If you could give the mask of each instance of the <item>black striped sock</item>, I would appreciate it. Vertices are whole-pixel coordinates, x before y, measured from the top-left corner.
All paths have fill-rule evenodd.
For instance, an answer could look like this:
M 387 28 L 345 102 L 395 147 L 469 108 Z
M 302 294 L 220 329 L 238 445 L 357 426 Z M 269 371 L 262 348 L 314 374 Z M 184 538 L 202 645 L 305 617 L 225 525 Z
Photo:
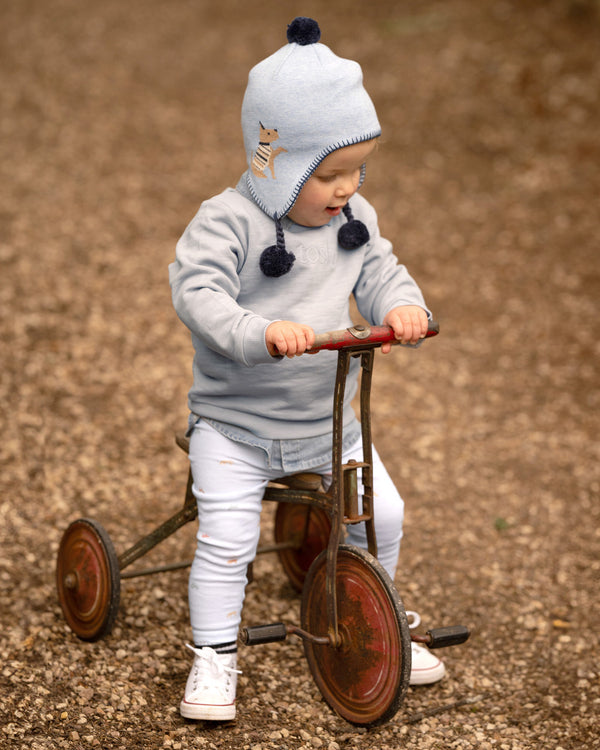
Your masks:
M 211 644 L 195 645 L 195 648 L 201 649 L 205 646 L 209 646 L 211 648 L 217 653 L 222 654 L 237 653 L 237 641 L 233 641 L 219 644 Z

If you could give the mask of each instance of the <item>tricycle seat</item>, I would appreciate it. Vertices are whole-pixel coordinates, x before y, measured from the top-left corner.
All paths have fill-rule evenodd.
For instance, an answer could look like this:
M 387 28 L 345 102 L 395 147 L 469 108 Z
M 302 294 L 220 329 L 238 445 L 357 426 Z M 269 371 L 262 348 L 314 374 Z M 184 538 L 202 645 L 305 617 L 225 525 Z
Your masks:
M 297 490 L 316 491 L 322 489 L 321 483 L 322 478 L 319 474 L 306 472 L 302 472 L 279 478 L 269 483 L 270 488 L 278 485 Z

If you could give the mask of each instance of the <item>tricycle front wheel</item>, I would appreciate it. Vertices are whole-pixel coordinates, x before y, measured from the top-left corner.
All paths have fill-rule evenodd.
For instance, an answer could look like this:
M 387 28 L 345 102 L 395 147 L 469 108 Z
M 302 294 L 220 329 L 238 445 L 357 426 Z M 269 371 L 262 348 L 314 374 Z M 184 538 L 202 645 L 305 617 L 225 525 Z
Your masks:
M 341 716 L 349 722 L 361 726 L 374 726 L 388 721 L 397 711 L 408 688 L 411 665 L 411 641 L 408 623 L 402 602 L 389 576 L 378 561 L 369 553 L 359 548 L 343 545 L 338 548 L 336 583 L 338 616 L 338 632 L 342 643 L 337 647 L 304 641 L 305 653 L 314 679 L 326 702 Z M 313 562 L 306 579 L 302 598 L 301 617 L 303 629 L 317 636 L 328 636 L 328 623 L 326 589 L 326 551 Z

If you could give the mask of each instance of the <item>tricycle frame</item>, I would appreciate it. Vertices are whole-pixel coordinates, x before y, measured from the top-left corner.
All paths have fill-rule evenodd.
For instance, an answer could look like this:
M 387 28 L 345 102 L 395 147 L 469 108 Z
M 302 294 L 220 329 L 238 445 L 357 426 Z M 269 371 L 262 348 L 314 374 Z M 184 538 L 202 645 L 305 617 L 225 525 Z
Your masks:
M 371 415 L 371 389 L 375 349 L 385 342 L 397 343 L 390 327 L 355 327 L 318 336 L 310 352 L 326 349 L 338 351 L 336 378 L 333 397 L 332 481 L 327 491 L 323 491 L 319 474 L 292 475 L 267 484 L 263 500 L 278 502 L 278 512 L 291 504 L 308 506 L 300 540 L 287 538 L 259 548 L 258 553 L 278 551 L 286 570 L 283 554 L 301 549 L 308 530 L 311 507 L 326 515 L 331 526 L 323 548 L 292 583 L 301 588 L 306 573 L 307 583 L 302 589 L 302 627 L 279 624 L 243 628 L 239 641 L 249 645 L 280 640 L 291 634 L 301 637 L 313 676 L 328 703 L 349 722 L 370 727 L 388 720 L 397 711 L 409 684 L 411 638 L 435 647 L 458 644 L 468 638 L 468 630 L 460 626 L 429 631 L 426 636 L 410 636 L 404 608 L 391 580 L 377 561 L 377 543 L 374 520 Z M 57 584 L 60 603 L 70 628 L 83 640 L 95 641 L 111 631 L 119 606 L 120 580 L 188 567 L 189 561 L 129 571 L 131 565 L 180 528 L 197 518 L 197 502 L 192 490 L 192 473 L 189 469 L 183 508 L 117 557 L 107 534 L 99 523 L 84 518 L 73 522 L 64 533 L 57 560 Z M 363 461 L 342 462 L 344 394 L 351 358 L 361 359 L 360 403 Z M 343 526 L 365 522 L 368 551 L 341 545 Z M 356 658 L 366 645 L 357 634 L 366 620 L 371 622 L 366 644 L 372 650 L 377 673 L 375 683 L 364 660 Z M 186 435 L 176 436 L 177 445 L 187 453 L 190 441 Z M 348 610 L 348 598 L 353 600 L 361 612 L 356 616 Z M 326 618 L 311 611 L 325 604 Z M 437 324 L 430 324 L 427 336 L 437 335 Z M 344 613 L 341 619 L 338 589 L 342 592 Z M 362 489 L 362 507 L 359 512 L 359 470 Z M 374 693 L 374 698 L 362 696 L 363 685 L 365 694 Z M 342 578 L 337 574 L 340 564 L 344 572 Z

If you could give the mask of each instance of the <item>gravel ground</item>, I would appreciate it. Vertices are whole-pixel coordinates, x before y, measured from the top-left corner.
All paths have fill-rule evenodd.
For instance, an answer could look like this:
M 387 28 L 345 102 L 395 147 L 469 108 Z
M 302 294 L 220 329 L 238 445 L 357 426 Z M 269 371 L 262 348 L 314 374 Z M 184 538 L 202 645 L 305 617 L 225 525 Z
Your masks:
M 600 7 L 594 0 L 477 0 L 271 3 L 205 2 L 30 0 L 0 5 L 0 187 L 1 351 L 0 640 L 1 674 L 0 747 L 34 750 L 66 748 L 208 748 L 445 749 L 599 748 L 598 589 L 600 563 L 598 414 L 600 353 L 593 326 L 600 291 L 598 258 Z M 172 311 L 166 272 L 177 239 L 202 199 L 235 182 L 244 165 L 238 114 L 248 68 L 283 42 L 284 25 L 299 13 L 319 18 L 326 42 L 343 55 L 360 58 L 386 133 L 364 189 L 380 212 L 382 229 L 421 284 L 443 332 L 420 350 L 376 358 L 374 404 L 376 442 L 408 504 L 406 531 L 396 583 L 407 607 L 420 611 L 426 627 L 461 622 L 473 629 L 469 643 L 443 653 L 449 673 L 439 685 L 410 690 L 395 719 L 369 732 L 342 722 L 320 699 L 297 640 L 241 651 L 238 720 L 232 724 L 202 725 L 180 719 L 178 706 L 189 665 L 185 570 L 125 581 L 115 631 L 97 643 L 83 643 L 67 628 L 57 601 L 53 575 L 60 536 L 74 517 L 97 518 L 120 552 L 180 507 L 188 464 L 172 437 L 185 423 L 191 356 L 188 336 Z M 273 557 L 258 559 L 244 614 L 247 622 L 298 621 L 299 602 Z M 192 557 L 192 524 L 148 555 L 148 564 Z M 265 511 L 264 535 L 269 538 L 272 509 Z

